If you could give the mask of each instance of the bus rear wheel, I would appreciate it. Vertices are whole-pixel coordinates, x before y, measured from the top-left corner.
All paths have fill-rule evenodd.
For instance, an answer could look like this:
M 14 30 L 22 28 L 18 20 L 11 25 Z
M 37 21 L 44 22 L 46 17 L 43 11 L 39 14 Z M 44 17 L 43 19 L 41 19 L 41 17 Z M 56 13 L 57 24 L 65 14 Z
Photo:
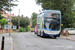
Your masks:
M 37 35 L 38 36 L 39 36 L 38 32 Z
M 33 33 L 38 34 L 36 32 Z
M 43 37 L 43 34 L 41 32 L 41 37 Z

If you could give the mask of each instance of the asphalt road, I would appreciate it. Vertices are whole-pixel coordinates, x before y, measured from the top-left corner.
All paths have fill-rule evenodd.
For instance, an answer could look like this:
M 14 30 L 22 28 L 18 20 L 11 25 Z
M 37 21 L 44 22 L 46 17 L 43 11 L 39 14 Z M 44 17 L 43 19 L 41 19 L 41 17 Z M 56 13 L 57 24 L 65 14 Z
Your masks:
M 48 37 L 46 37 L 42 38 L 44 37 L 39 37 L 32 32 L 28 32 L 24 33 L 14 33 L 13 36 L 13 46 L 14 50 L 75 50 L 75 41 L 72 41 L 60 38 L 55 39 Z

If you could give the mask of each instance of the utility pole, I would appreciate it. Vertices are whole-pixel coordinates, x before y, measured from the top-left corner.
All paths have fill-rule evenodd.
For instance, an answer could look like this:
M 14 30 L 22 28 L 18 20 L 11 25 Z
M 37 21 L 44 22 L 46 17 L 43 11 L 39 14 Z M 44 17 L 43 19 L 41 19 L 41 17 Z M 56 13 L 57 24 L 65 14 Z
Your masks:
M 18 28 L 19 30 L 20 22 L 20 10 L 19 8 L 19 12 L 18 21 Z
M 31 18 L 31 28 L 32 26 L 32 16 Z
M 10 17 L 9 28 L 9 35 L 11 35 L 11 7 L 10 3 L 11 5 L 11 0 L 9 0 L 10 4 L 9 2 L 10 13 Z

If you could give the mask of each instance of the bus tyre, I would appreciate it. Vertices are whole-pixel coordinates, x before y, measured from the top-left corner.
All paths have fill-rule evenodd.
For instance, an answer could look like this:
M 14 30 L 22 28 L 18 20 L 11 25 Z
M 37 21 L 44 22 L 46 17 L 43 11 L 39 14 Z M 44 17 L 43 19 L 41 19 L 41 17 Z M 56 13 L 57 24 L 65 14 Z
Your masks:
M 37 36 L 40 36 L 38 34 L 37 32 Z
M 42 38 L 42 34 L 40 30 L 40 35 Z
M 41 30 L 40 32 L 40 37 L 41 35 Z
M 43 37 L 43 34 L 41 32 L 40 36 Z
M 35 34 L 37 33 L 35 32 L 34 32 Z
M 56 36 L 54 36 L 54 39 L 56 39 Z

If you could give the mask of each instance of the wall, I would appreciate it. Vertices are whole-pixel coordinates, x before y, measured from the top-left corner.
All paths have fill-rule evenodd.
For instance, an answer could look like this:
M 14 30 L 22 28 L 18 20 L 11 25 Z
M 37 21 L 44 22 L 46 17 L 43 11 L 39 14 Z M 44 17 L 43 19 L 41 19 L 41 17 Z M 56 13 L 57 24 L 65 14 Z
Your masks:
M 6 30 L 0 30 L 0 33 L 9 33 L 9 29 L 4 29 Z M 11 30 L 11 34 L 13 32 L 12 28 Z

